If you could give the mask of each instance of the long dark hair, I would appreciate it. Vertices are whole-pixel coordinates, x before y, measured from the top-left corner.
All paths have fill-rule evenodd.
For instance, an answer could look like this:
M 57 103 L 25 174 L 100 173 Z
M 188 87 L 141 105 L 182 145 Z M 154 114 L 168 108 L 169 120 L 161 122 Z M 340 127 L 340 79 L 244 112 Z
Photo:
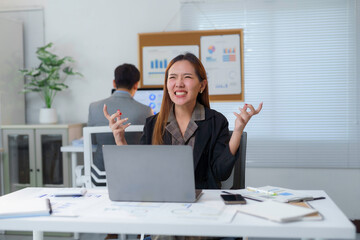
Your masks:
M 171 60 L 166 69 L 165 76 L 163 98 L 160 111 L 156 120 L 153 133 L 152 140 L 152 144 L 159 145 L 163 144 L 163 136 L 165 132 L 165 128 L 168 118 L 171 107 L 173 103 L 170 98 L 167 88 L 167 85 L 169 69 L 177 62 L 180 61 L 185 60 L 191 63 L 194 68 L 200 82 L 207 80 L 207 77 L 205 69 L 201 62 L 196 56 L 191 53 L 188 53 L 179 55 Z M 206 84 L 205 88 L 202 93 L 198 93 L 197 98 L 197 102 L 198 102 L 206 107 L 210 108 L 209 98 L 208 85 Z

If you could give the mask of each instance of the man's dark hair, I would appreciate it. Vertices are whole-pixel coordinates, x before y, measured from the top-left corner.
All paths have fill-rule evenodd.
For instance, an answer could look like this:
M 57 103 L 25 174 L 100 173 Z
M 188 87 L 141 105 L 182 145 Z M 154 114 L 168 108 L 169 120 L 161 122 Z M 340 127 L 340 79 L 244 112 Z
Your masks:
M 135 83 L 137 83 L 140 79 L 140 73 L 139 71 L 134 65 L 130 64 L 122 64 L 116 68 L 114 72 L 115 78 L 116 88 L 125 88 L 129 90 L 131 90 Z

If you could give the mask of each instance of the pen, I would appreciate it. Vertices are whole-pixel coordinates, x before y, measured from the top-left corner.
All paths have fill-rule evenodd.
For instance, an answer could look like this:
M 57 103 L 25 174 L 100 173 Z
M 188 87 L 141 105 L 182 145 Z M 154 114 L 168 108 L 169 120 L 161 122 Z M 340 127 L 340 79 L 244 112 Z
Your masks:
M 255 198 L 254 198 L 246 196 L 243 195 L 244 198 L 256 201 L 261 202 L 263 201 Z M 231 195 L 235 193 L 231 193 L 226 191 L 222 191 L 222 193 L 231 194 Z
M 226 191 L 222 191 L 222 193 L 230 194 L 234 194 Z
M 244 198 L 252 200 L 259 202 L 263 202 L 263 200 L 258 199 L 247 196 L 243 196 Z
M 245 188 L 249 191 L 258 192 L 258 193 L 262 193 L 273 196 L 274 196 L 278 195 L 274 192 L 263 190 L 251 187 L 250 187 Z
M 53 196 L 58 197 L 74 197 L 74 198 L 78 197 L 82 197 L 84 195 L 82 194 L 57 194 Z
M 317 197 L 315 198 L 314 198 L 310 200 L 307 201 L 312 201 L 316 200 L 327 199 L 324 197 Z
M 48 209 L 49 207 L 49 213 L 52 214 L 53 210 L 52 212 L 52 208 L 51 203 L 49 199 L 47 199 Z

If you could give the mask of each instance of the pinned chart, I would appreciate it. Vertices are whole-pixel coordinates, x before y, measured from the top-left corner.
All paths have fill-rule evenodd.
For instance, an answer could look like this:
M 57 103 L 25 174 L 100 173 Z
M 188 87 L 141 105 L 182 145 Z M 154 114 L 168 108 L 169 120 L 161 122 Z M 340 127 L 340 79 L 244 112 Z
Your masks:
M 193 53 L 195 56 L 199 57 L 199 46 L 193 45 L 186 45 L 182 46 L 161 46 L 147 47 L 143 47 L 142 51 L 143 57 L 142 61 L 143 67 L 143 85 L 164 85 L 165 71 L 169 62 L 175 57 L 180 54 L 183 54 L 187 52 Z
M 232 35 L 225 35 L 203 36 L 200 38 L 201 56 L 201 60 L 207 72 L 210 95 L 235 94 L 241 94 L 241 69 L 240 46 L 240 35 L 234 34 Z

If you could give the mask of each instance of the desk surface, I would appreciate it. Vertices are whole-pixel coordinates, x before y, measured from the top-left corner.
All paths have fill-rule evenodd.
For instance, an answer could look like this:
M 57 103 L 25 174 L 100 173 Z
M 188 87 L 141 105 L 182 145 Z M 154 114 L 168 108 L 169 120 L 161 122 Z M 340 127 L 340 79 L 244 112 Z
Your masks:
M 75 146 L 69 145 L 67 146 L 62 146 L 61 148 L 61 152 L 84 152 L 84 146 Z
M 60 152 L 72 152 L 77 153 L 75 152 L 83 153 L 84 151 L 84 146 L 78 146 L 69 145 L 65 146 L 62 146 L 60 150 L 62 151 Z M 95 152 L 97 147 L 96 145 L 92 145 L 92 151 Z
M 355 239 L 355 227 L 328 196 L 324 191 L 307 191 L 313 194 L 325 196 L 325 200 L 311 201 L 312 206 L 318 210 L 325 218 L 321 221 L 300 221 L 288 223 L 277 223 L 237 212 L 231 222 L 206 219 L 191 219 L 184 217 L 170 217 L 162 211 L 156 212 L 154 208 L 161 205 L 173 207 L 172 203 L 133 203 L 126 203 L 135 210 L 130 214 L 117 208 L 116 203 L 109 201 L 106 189 L 90 189 L 84 198 L 55 198 L 50 195 L 54 188 L 27 188 L 4 196 L 1 198 L 23 199 L 42 196 L 49 197 L 55 210 L 65 206 L 72 205 L 73 211 L 63 213 L 62 217 L 54 215 L 47 217 L 8 219 L 0 219 L 0 226 L 1 230 L 47 231 L 66 232 L 106 233 L 113 232 L 132 234 L 144 233 L 149 234 L 178 235 L 211 236 L 233 237 L 238 236 L 284 238 L 311 238 L 334 239 Z M 209 207 L 212 203 L 223 204 L 221 199 L 219 190 L 206 190 L 199 200 L 195 205 L 205 204 Z M 146 210 L 155 212 L 157 217 L 146 218 Z M 234 206 L 225 205 L 227 210 L 233 210 L 240 205 Z M 115 213 L 111 212 L 115 209 L 120 210 Z M 249 199 L 248 204 L 253 203 Z

